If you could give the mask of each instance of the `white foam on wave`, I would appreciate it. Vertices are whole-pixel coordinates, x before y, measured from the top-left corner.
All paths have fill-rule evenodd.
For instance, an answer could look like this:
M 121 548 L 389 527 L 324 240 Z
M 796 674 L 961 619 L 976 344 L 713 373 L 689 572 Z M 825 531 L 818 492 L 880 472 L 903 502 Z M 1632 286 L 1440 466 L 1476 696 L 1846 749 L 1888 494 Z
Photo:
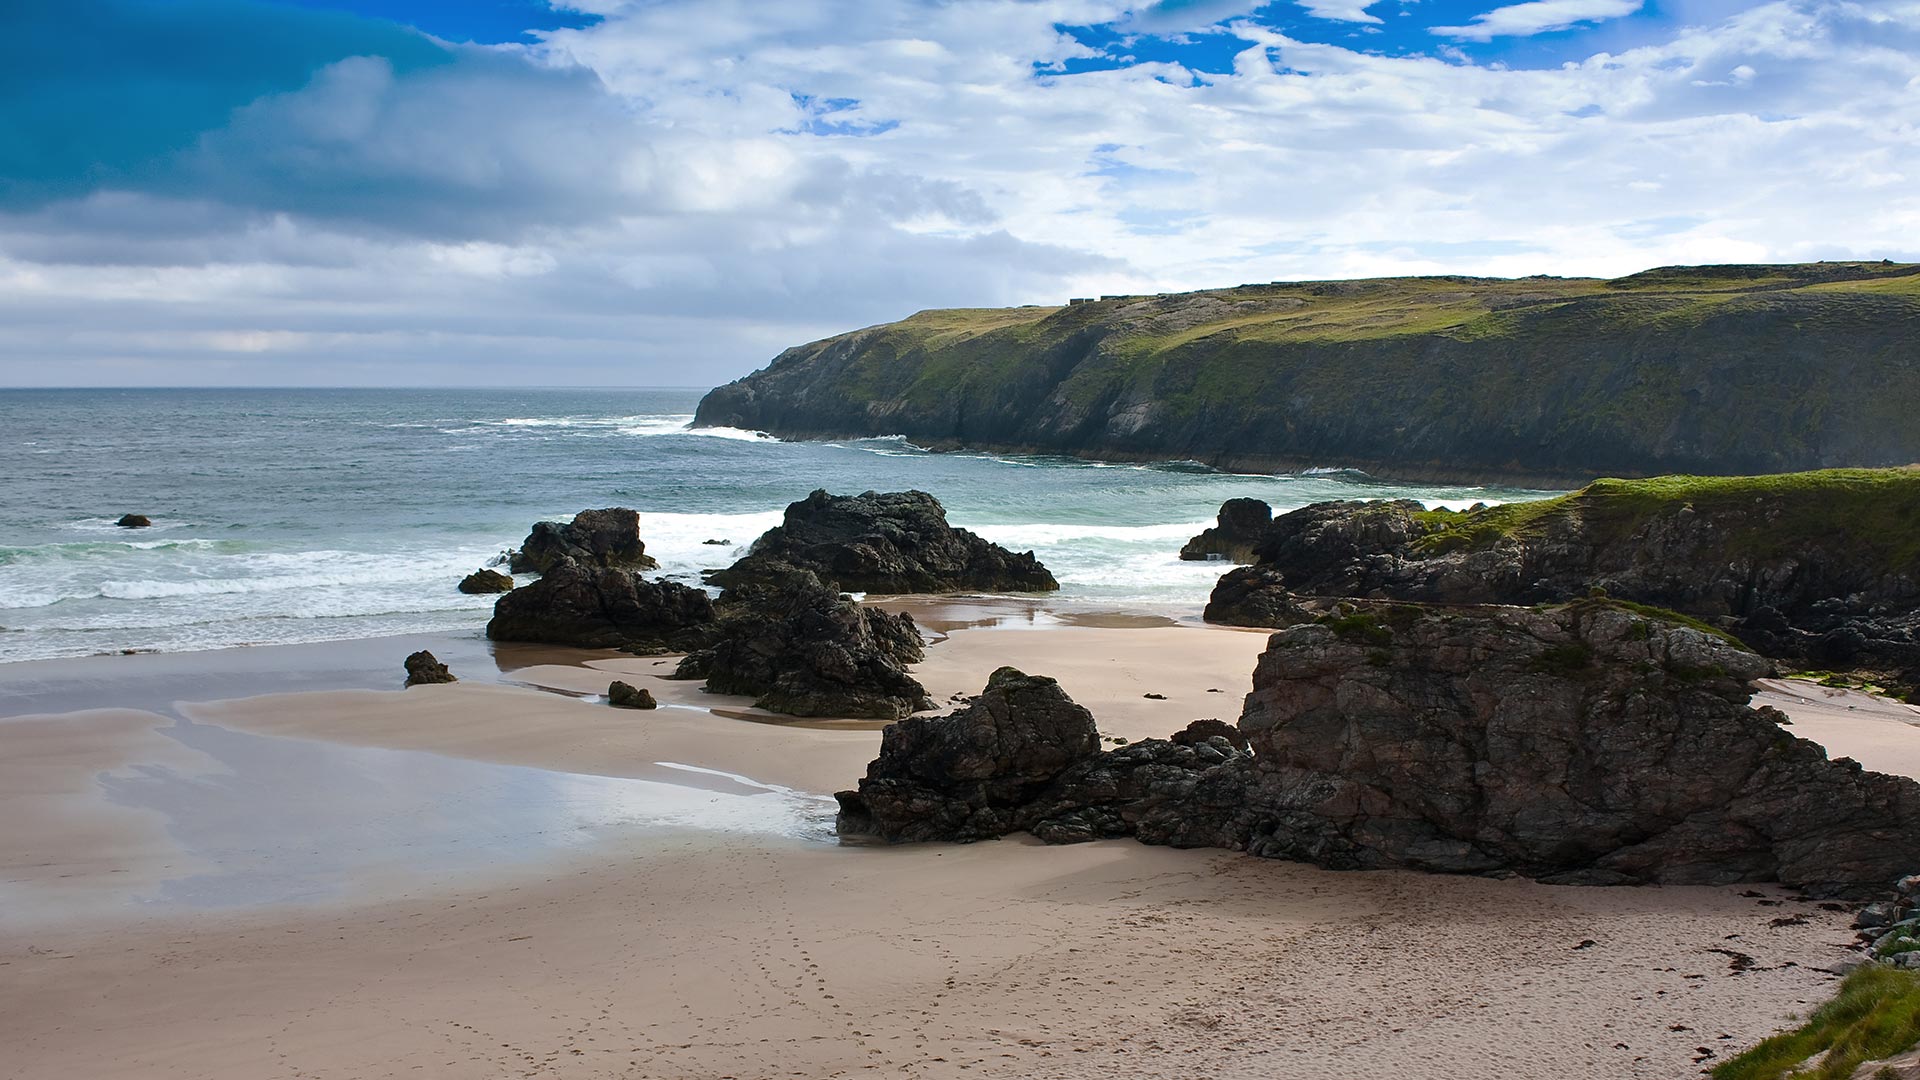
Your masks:
M 760 431 L 721 426 L 714 427 L 689 428 L 679 433 L 694 436 L 725 439 L 739 441 L 777 443 L 782 441 L 766 432 Z
M 1048 523 L 971 525 L 963 526 L 987 539 L 1005 546 L 1054 546 L 1083 541 L 1114 541 L 1155 545 L 1175 540 L 1174 549 L 1197 533 L 1214 524 L 1208 521 L 1135 526 L 1116 526 Z

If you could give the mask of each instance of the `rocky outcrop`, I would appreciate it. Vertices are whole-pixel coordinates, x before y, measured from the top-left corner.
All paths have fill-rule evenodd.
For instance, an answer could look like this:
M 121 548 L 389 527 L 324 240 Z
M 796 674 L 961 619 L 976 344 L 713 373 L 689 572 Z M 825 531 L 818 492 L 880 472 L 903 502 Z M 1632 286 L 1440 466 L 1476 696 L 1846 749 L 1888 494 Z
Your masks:
M 646 652 L 681 652 L 700 647 L 711 640 L 716 615 L 712 602 L 705 591 L 665 580 L 649 581 L 631 570 L 587 565 L 563 556 L 535 581 L 504 594 L 497 602 L 486 632 L 492 640 L 534 642 Z
M 1272 509 L 1265 501 L 1249 498 L 1234 498 L 1223 503 L 1217 516 L 1217 523 L 1190 540 L 1180 550 L 1179 556 L 1182 560 L 1199 561 L 1218 559 L 1244 564 L 1255 562 L 1254 548 L 1264 539 L 1273 519 Z
M 709 692 L 754 696 L 756 706 L 789 715 L 892 719 L 933 706 L 923 686 L 904 670 L 923 658 L 924 643 L 911 617 L 864 607 L 809 572 L 789 570 L 777 580 L 760 580 L 730 589 L 723 595 L 709 643 L 680 662 L 675 678 L 701 679 Z
M 1223 846 L 1244 806 L 1248 758 L 1223 737 L 1202 738 L 1183 745 L 1163 740 L 1145 740 L 1102 754 L 1094 718 L 1068 697 L 1055 680 L 1004 667 L 992 674 L 983 693 L 948 716 L 909 718 L 886 728 L 880 752 L 856 790 L 839 792 L 839 833 L 897 841 L 930 840 L 975 841 L 1027 830 L 1049 842 L 1068 842 L 1129 835 L 1178 846 Z
M 623 681 L 616 680 L 610 683 L 607 695 L 610 705 L 614 707 L 647 710 L 657 709 L 657 702 L 649 690 L 635 687 Z
M 512 577 L 491 569 L 482 568 L 466 576 L 457 586 L 459 592 L 470 594 L 496 594 L 511 591 L 515 585 Z
M 1236 568 L 1219 578 L 1203 611 L 1203 621 L 1219 624 L 1252 627 L 1280 628 L 1311 620 L 1315 616 L 1285 585 L 1284 575 L 1270 568 L 1251 566 Z
M 1406 867 L 1443 872 L 1516 873 L 1551 882 L 1705 884 L 1776 880 L 1826 895 L 1872 892 L 1920 862 L 1920 783 L 1869 772 L 1781 729 L 1777 711 L 1749 708 L 1750 681 L 1768 669 L 1760 657 L 1712 634 L 1599 600 L 1544 610 L 1365 604 L 1324 621 L 1280 631 L 1260 660 L 1239 726 L 1255 750 L 1247 850 L 1337 868 Z
M 403 661 L 406 674 L 404 688 L 419 685 L 451 683 L 457 681 L 446 665 L 438 661 L 434 654 L 424 649 L 411 654 Z
M 136 514 L 125 514 L 114 523 L 119 527 L 126 528 L 143 528 L 152 526 L 150 518 L 144 515 Z
M 625 507 L 582 511 L 568 523 L 545 521 L 536 523 L 519 549 L 509 553 L 509 568 L 514 573 L 547 573 L 559 560 L 568 559 L 590 566 L 643 570 L 657 568 L 657 561 L 647 555 L 641 538 L 638 513 Z
M 805 499 L 787 506 L 783 523 L 760 537 L 745 556 L 726 569 L 708 575 L 709 582 L 731 589 L 782 577 L 792 568 L 810 571 L 845 591 L 888 594 L 972 591 L 1052 591 L 1059 584 L 1031 552 L 1015 553 L 947 523 L 944 507 L 931 495 L 918 491 L 837 496 L 818 489 Z
M 895 840 L 980 840 L 1024 829 L 1051 843 L 1130 835 L 1151 843 L 1229 848 L 1341 869 L 1400 867 L 1443 872 L 1528 876 L 1568 884 L 1714 884 L 1777 880 L 1821 895 L 1872 895 L 1920 860 L 1920 782 L 1869 772 L 1781 729 L 1775 710 L 1749 708 L 1750 684 L 1767 662 L 1726 638 L 1608 601 L 1591 600 L 1545 609 L 1355 603 L 1272 636 L 1233 739 L 1214 721 L 1197 721 L 1171 740 L 1142 740 L 1102 754 L 1094 721 L 1052 681 L 1002 668 L 979 698 L 947 717 L 913 717 L 891 726 L 857 790 L 839 793 L 841 833 Z
M 1600 476 L 1763 473 L 1834 466 L 1894 466 L 1920 459 L 1920 294 L 1910 287 L 1920 265 L 1824 263 L 1803 265 L 1672 267 L 1614 280 L 1445 278 L 1260 283 L 1183 294 L 1124 296 L 1055 308 L 931 311 L 786 350 L 764 369 L 707 394 L 693 423 L 763 430 L 786 439 L 903 436 L 921 446 L 1064 454 L 1113 460 L 1190 460 L 1238 471 L 1271 472 L 1340 465 L 1391 478 L 1574 486 Z
M 1284 608 L 1278 589 L 1301 596 L 1388 598 L 1420 602 L 1526 604 L 1562 602 L 1599 590 L 1612 597 L 1668 608 L 1728 628 L 1768 655 L 1829 667 L 1858 666 L 1913 673 L 1920 665 L 1920 548 L 1912 539 L 1920 513 L 1920 471 L 1833 470 L 1819 473 L 1733 478 L 1667 477 L 1644 481 L 1599 481 L 1566 497 L 1457 512 L 1429 511 L 1416 501 L 1334 502 L 1313 505 L 1276 517 L 1256 551 L 1256 573 L 1237 571 L 1222 578 L 1207 617 L 1244 625 L 1272 625 L 1259 608 Z

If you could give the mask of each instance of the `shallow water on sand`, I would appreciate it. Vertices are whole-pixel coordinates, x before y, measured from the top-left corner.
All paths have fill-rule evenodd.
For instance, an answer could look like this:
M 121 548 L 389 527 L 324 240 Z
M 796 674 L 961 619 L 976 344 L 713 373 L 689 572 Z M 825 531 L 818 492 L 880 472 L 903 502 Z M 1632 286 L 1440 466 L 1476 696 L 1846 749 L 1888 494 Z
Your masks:
M 136 762 L 98 775 L 98 795 L 112 806 L 158 815 L 168 844 L 102 879 L 82 907 L 94 911 L 150 914 L 364 898 L 408 891 L 449 877 L 500 870 L 588 848 L 660 842 L 663 837 L 718 832 L 826 843 L 832 839 L 833 799 L 700 768 L 662 761 L 644 778 L 616 778 L 481 762 L 433 754 L 261 735 L 183 720 L 156 730 L 190 752 L 187 761 Z M 71 877 L 60 877 L 56 889 L 18 881 L 0 886 L 0 925 L 24 926 L 58 920 L 76 910 Z

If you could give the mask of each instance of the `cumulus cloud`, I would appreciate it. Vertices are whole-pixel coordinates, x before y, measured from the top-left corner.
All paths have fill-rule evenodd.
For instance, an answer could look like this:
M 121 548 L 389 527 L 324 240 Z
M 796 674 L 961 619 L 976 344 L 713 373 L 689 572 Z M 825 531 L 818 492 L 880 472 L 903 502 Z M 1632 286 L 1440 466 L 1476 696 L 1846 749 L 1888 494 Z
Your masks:
M 1468 25 L 1433 27 L 1432 33 L 1453 38 L 1485 41 L 1504 36 L 1529 36 L 1632 15 L 1644 7 L 1645 0 L 1530 0 L 1523 3 L 1498 8 L 1476 16 Z
M 1315 17 L 1328 20 L 1361 23 L 1382 23 L 1381 19 L 1369 13 L 1368 9 L 1378 5 L 1383 0 L 1298 0 L 1299 5 Z
M 73 157 L 0 73 L 0 123 L 38 134 L 0 142 L 17 185 L 0 188 L 0 381 L 427 382 L 449 377 L 547 383 L 710 384 L 753 369 L 786 345 L 931 306 L 1058 302 L 1070 295 L 1380 273 L 1617 274 L 1669 262 L 1919 256 L 1920 176 L 1920 0 L 1750 2 L 1650 43 L 1543 68 L 1373 53 L 1303 40 L 1265 19 L 1234 21 L 1232 69 L 1197 78 L 1174 59 L 1069 68 L 1097 53 L 1064 27 L 1133 27 L 1146 11 L 1176 23 L 1237 17 L 1258 4 L 1129 5 L 1118 0 L 794 0 L 660 0 L 606 5 L 603 23 L 545 34 L 533 46 L 459 47 L 389 26 L 340 29 L 320 47 L 260 60 L 246 80 L 197 52 L 175 66 L 148 57 L 131 88 L 92 66 L 93 92 L 46 106 L 89 135 L 90 157 Z M 169 99 L 167 123 L 115 141 L 113 118 L 143 92 Z M 277 17 L 294 9 L 180 0 L 175 13 L 217 7 Z M 190 69 L 210 65 L 217 86 L 200 86 Z

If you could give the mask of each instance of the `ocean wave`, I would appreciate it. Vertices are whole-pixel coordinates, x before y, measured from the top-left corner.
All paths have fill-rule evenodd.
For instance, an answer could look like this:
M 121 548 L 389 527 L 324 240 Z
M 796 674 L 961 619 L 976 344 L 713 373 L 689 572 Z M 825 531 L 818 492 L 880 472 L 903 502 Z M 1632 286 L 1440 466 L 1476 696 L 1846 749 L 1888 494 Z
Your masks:
M 689 428 L 676 433 L 693 436 L 717 438 L 738 441 L 776 443 L 783 441 L 765 432 L 722 426 L 718 427 Z
M 1139 526 L 1113 526 L 1041 523 L 1020 524 L 970 525 L 963 526 L 987 539 L 1005 546 L 1057 546 L 1087 541 L 1107 541 L 1162 544 L 1175 540 L 1174 548 L 1212 524 L 1210 520 Z

